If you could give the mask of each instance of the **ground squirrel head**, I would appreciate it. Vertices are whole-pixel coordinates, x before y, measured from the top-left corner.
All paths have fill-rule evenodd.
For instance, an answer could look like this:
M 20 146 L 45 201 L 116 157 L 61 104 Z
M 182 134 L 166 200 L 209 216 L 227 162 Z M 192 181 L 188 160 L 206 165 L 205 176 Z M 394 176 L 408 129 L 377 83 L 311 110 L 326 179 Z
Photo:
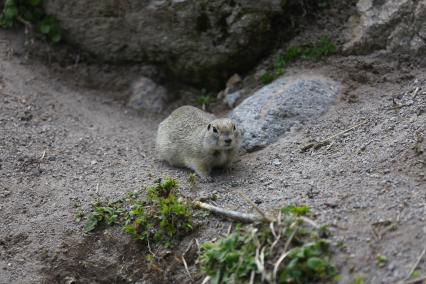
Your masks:
M 218 119 L 211 121 L 206 127 L 205 138 L 205 142 L 210 149 L 218 150 L 222 150 L 233 149 L 239 147 L 240 141 L 240 135 L 239 131 L 231 120 L 226 118 Z

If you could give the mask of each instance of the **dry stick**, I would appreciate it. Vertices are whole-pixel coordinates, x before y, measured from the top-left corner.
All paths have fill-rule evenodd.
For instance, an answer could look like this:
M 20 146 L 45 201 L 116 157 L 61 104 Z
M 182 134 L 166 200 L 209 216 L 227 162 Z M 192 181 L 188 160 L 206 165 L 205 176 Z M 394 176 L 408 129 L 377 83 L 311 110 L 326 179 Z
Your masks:
M 421 87 L 417 87 L 414 92 L 413 95 L 412 99 L 413 97 L 413 99 L 416 98 L 417 94 L 418 95 L 420 88 Z
M 264 273 L 265 271 L 264 266 L 264 262 L 263 262 L 261 257 L 260 254 L 261 247 L 257 246 L 255 254 L 255 263 L 258 271 L 262 276 L 262 283 L 264 279 Z M 263 248 L 262 249 L 263 251 Z
M 283 253 L 275 264 L 274 266 L 273 273 L 273 280 L 276 281 L 276 280 L 278 269 L 281 263 L 287 256 L 291 251 L 292 250 L 288 251 L 287 250 L 291 242 L 294 237 L 297 230 L 297 227 L 292 233 L 288 239 L 284 247 L 283 251 L 284 251 Z
M 255 270 L 252 270 L 250 275 L 250 279 L 249 284 L 254 284 L 255 272 Z
M 266 216 L 266 214 L 252 201 L 244 194 L 242 192 L 238 192 L 239 195 L 250 205 L 263 217 L 263 219 L 269 222 L 270 222 L 274 221 L 272 220 Z
M 41 157 L 40 156 L 40 160 L 41 162 L 44 158 L 46 154 L 46 150 L 44 150 Z
M 17 16 L 16 19 L 23 24 L 24 24 L 24 25 L 28 30 L 32 31 L 33 29 L 33 25 L 28 21 L 24 19 L 20 16 Z
M 319 229 L 320 227 L 320 225 L 319 225 L 314 221 L 306 217 L 302 216 L 298 217 L 301 218 L 304 222 L 309 224 L 316 229 Z
M 410 280 L 403 282 L 405 284 L 413 284 L 421 282 L 426 280 L 426 276 L 422 276 L 424 277 L 421 277 Z
M 305 151 L 313 147 L 316 149 L 327 144 L 330 140 L 334 139 L 344 134 L 353 130 L 358 127 L 367 123 L 368 121 L 366 120 L 349 128 L 330 136 L 319 142 L 311 143 L 308 144 L 303 147 L 302 146 L 302 151 Z
M 207 276 L 203 279 L 202 284 L 205 284 L 209 282 L 210 280 L 210 276 Z
M 253 214 L 242 213 L 237 211 L 229 210 L 215 206 L 205 203 L 198 201 L 194 201 L 193 204 L 203 209 L 209 210 L 213 213 L 224 216 L 231 219 L 242 222 L 246 223 L 250 223 L 259 222 L 265 221 L 265 219 Z
M 189 271 L 187 263 L 183 255 L 181 258 L 181 259 L 184 265 L 186 271 L 191 281 L 192 281 L 194 280 L 191 275 L 190 271 Z
M 198 252 L 199 255 L 201 252 L 201 247 L 199 242 L 197 238 L 195 238 L 195 242 L 197 246 Z
M 416 269 L 423 257 L 426 253 L 426 245 L 425 247 L 419 256 L 417 260 L 410 271 L 407 277 L 407 278 L 411 277 L 411 276 Z

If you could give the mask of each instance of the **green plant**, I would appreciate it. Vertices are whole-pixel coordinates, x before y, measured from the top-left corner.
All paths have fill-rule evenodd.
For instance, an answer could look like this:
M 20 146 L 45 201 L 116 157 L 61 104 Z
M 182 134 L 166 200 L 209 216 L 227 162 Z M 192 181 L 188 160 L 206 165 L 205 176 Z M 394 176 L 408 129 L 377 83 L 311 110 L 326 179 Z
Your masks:
M 299 59 L 318 60 L 323 57 L 331 55 L 337 52 L 337 47 L 330 39 L 326 37 L 322 37 L 318 42 L 314 43 L 307 44 L 303 46 L 297 47 L 291 47 L 286 50 L 283 54 L 276 56 L 273 62 L 272 70 L 269 71 L 263 74 L 260 79 L 263 84 L 267 84 L 271 82 L 283 74 L 286 65 Z
M 9 28 L 19 23 L 23 24 L 32 29 L 35 28 L 35 31 L 43 38 L 54 43 L 60 42 L 62 38 L 57 19 L 44 13 L 42 0 L 5 0 L 4 8 L 0 15 L 0 27 Z
M 93 231 L 98 225 L 103 224 L 110 225 L 114 225 L 122 215 L 124 213 L 123 209 L 115 204 L 110 203 L 106 206 L 101 206 L 100 202 L 94 205 L 94 209 L 89 216 L 84 228 L 85 232 Z
M 291 213 L 297 216 L 303 216 L 307 215 L 311 212 L 309 207 L 307 206 L 298 206 L 290 205 L 281 209 L 281 212 L 285 214 L 289 214 Z
M 376 258 L 376 265 L 380 268 L 384 267 L 387 263 L 388 261 L 387 257 L 386 257 L 382 255 L 377 255 Z
M 410 276 L 412 278 L 417 278 L 421 276 L 421 271 L 419 270 L 415 270 L 415 272 L 414 270 Z
M 305 59 L 308 59 L 317 60 L 323 57 L 336 53 L 337 49 L 335 44 L 328 38 L 326 37 L 322 37 L 319 42 L 310 46 L 308 45 L 302 53 L 301 57 Z
M 214 243 L 203 243 L 200 259 L 202 271 L 211 278 L 212 283 L 259 283 L 263 282 L 272 283 L 306 283 L 333 282 L 337 276 L 337 269 L 330 263 L 329 258 L 330 253 L 329 244 L 325 239 L 319 237 L 317 226 L 312 227 L 313 221 L 301 216 L 308 213 L 307 207 L 287 207 L 282 210 L 281 218 L 275 221 L 270 225 L 260 224 L 243 228 L 237 227 L 236 231 L 228 236 Z
M 179 238 L 187 234 L 192 231 L 192 214 L 191 207 L 187 205 L 184 201 L 179 200 L 175 194 L 178 185 L 176 180 L 167 177 L 166 179 L 157 181 L 155 185 L 147 188 L 147 198 L 144 200 L 140 199 L 138 194 L 134 193 L 130 193 L 126 198 L 113 203 L 108 203 L 105 205 L 98 203 L 94 205 L 94 209 L 87 220 L 85 228 L 85 232 L 90 232 L 102 224 L 108 225 L 121 224 L 124 232 L 130 235 L 132 239 L 146 243 L 153 242 L 158 242 L 169 247 L 173 239 Z
M 352 284 L 364 284 L 365 282 L 365 277 L 363 275 L 359 275 L 353 280 Z
M 199 104 L 202 108 L 204 111 L 209 104 L 211 100 L 211 97 L 207 95 L 202 95 L 198 97 L 197 96 L 196 102 L 197 100 L 197 104 Z

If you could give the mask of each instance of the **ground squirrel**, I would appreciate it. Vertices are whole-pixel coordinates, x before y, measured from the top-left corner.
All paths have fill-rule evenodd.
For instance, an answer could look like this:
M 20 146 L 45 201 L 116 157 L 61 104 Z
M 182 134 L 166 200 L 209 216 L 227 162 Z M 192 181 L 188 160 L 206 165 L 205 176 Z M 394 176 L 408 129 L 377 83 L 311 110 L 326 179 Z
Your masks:
M 237 155 L 239 150 L 240 140 L 240 134 L 235 125 L 230 119 L 226 118 L 218 119 L 213 115 L 191 106 L 182 106 L 171 113 L 165 120 L 160 123 L 158 130 L 156 144 L 157 149 L 160 159 L 164 160 L 174 166 L 181 167 L 186 167 L 193 170 L 204 180 L 212 180 L 209 176 L 211 169 L 217 167 L 228 167 Z

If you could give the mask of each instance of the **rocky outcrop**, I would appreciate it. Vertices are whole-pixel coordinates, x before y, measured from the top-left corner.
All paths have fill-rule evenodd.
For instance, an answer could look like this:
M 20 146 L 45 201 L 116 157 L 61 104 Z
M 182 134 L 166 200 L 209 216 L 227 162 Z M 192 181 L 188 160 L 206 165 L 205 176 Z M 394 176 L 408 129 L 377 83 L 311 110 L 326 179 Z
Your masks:
M 325 112 L 334 101 L 339 92 L 340 87 L 338 83 L 324 77 L 314 76 L 288 77 L 284 76 L 267 85 L 245 100 L 232 112 L 230 116 L 238 125 L 242 132 L 242 147 L 248 151 L 253 151 L 257 149 L 262 148 L 278 140 L 281 135 L 290 130 L 293 125 L 302 123 L 306 121 L 315 119 Z
M 384 49 L 395 54 L 418 55 L 426 55 L 426 0 L 360 0 L 357 5 L 358 14 L 352 17 L 350 21 L 352 28 L 351 39 L 344 47 L 346 51 L 356 53 L 367 53 L 374 50 Z
M 171 101 L 172 97 L 167 91 L 165 87 L 158 85 L 150 79 L 145 77 L 141 77 L 132 84 L 127 105 L 132 108 L 137 110 L 155 112 L 159 113 L 165 110 L 166 106 Z
M 164 67 L 166 71 L 183 81 L 205 85 L 216 85 L 223 82 L 237 70 L 248 70 L 268 50 L 272 47 L 271 43 L 277 36 L 276 29 L 285 33 L 285 22 L 290 23 L 290 18 L 296 16 L 289 6 L 299 2 L 295 0 L 259 0 L 255 1 L 237 0 L 112 0 L 91 1 L 87 0 L 46 0 L 44 5 L 47 13 L 58 18 L 65 37 L 68 41 L 91 53 L 95 58 L 108 62 L 137 62 L 152 63 Z M 295 27 L 288 25 L 288 31 Z

